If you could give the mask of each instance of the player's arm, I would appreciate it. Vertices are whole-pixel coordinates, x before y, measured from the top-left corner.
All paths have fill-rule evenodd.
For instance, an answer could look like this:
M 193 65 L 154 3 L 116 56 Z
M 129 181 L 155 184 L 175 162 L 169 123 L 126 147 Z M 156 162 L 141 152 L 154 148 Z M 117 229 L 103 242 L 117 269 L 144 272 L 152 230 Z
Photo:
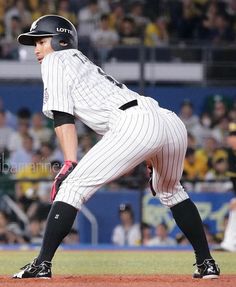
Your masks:
M 53 111 L 55 131 L 61 147 L 64 156 L 64 160 L 67 161 L 77 162 L 77 153 L 78 145 L 77 134 L 73 115 L 63 112 Z
M 64 125 L 55 128 L 55 131 L 58 139 L 64 156 L 64 160 L 76 161 L 77 159 L 77 147 L 78 149 L 77 136 L 76 131 L 75 124 L 62 124 Z
M 66 178 L 75 168 L 77 164 L 77 149 L 78 145 L 77 134 L 74 120 L 74 116 L 65 112 L 53 111 L 54 125 L 56 134 L 64 156 L 64 164 L 58 174 L 55 178 L 52 188 L 51 193 L 51 200 L 52 202 L 55 198 L 61 184 Z

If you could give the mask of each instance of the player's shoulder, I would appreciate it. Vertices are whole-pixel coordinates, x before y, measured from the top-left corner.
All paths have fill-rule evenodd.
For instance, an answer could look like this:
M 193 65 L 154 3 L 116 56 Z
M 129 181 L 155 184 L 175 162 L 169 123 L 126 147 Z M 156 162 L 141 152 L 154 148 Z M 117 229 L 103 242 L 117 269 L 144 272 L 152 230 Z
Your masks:
M 75 49 L 67 49 L 69 50 L 55 51 L 49 54 L 43 59 L 43 63 L 44 65 L 49 63 L 53 61 L 55 63 L 56 61 L 59 65 L 63 65 L 66 61 L 68 59 L 73 56 L 74 53 L 78 51 Z

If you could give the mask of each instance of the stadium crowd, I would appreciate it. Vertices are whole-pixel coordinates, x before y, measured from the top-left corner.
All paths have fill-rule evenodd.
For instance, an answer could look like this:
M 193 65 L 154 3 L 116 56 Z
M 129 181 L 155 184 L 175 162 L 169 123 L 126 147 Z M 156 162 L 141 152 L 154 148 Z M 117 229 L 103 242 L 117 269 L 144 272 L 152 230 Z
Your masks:
M 117 45 L 138 45 L 142 43 L 149 47 L 165 46 L 171 44 L 182 44 L 235 45 L 236 13 L 236 0 L 219 1 L 211 0 L 185 0 L 181 1 L 145 0 L 126 1 L 110 0 L 61 0 L 57 1 L 49 0 L 12 0 L 6 1 L 0 0 L 0 59 L 19 59 L 19 48 L 15 38 L 22 32 L 28 31 L 31 22 L 42 15 L 55 13 L 64 16 L 76 25 L 80 37 L 79 44 L 88 43 L 94 47 L 102 60 L 106 60 L 109 56 L 110 51 Z M 20 224 L 11 224 L 18 220 L 4 208 L 4 203 L 0 202 L 0 243 L 39 243 L 42 239 L 42 233 L 44 225 L 50 206 L 50 194 L 51 182 L 59 170 L 63 161 L 63 157 L 55 138 L 52 123 L 46 120 L 41 113 L 32 113 L 29 109 L 21 108 L 16 115 L 4 108 L 4 103 L 1 99 L 0 104 L 0 177 L 1 183 L 0 194 L 5 193 L 9 194 L 15 205 L 15 210 L 21 211 L 26 217 L 27 227 L 25 231 Z M 188 147 L 184 164 L 183 183 L 185 188 L 189 191 L 215 191 L 219 192 L 236 191 L 236 102 L 230 97 L 218 95 L 213 95 L 207 99 L 200 115 L 196 113 L 194 104 L 187 99 L 183 101 L 178 114 L 185 124 L 188 131 Z M 149 190 L 148 181 L 148 173 L 144 162 L 128 174 L 106 186 L 109 191 L 119 190 L 123 188 Z M 78 121 L 76 121 L 79 137 L 78 160 L 82 157 L 100 138 Z M 140 227 L 138 235 L 140 244 L 151 245 L 159 240 L 160 233 L 168 236 L 167 226 L 163 224 L 156 227 L 156 240 L 150 239 L 150 227 L 144 224 Z M 78 242 L 73 229 L 66 242 Z M 179 244 L 183 244 L 184 238 L 179 238 Z
M 197 45 L 201 44 L 214 45 L 235 45 L 236 13 L 236 0 L 155 0 L 83 0 L 79 1 L 73 0 L 45 0 L 41 1 L 37 0 L 10 0 L 8 1 L 0 0 L 0 58 L 13 59 L 19 59 L 19 48 L 16 39 L 21 32 L 28 31 L 31 23 L 39 17 L 46 14 L 58 14 L 67 18 L 77 27 L 80 46 L 88 48 L 90 46 L 94 47 L 96 52 L 101 60 L 106 60 L 109 56 L 111 49 L 117 45 L 138 45 L 142 43 L 149 47 L 155 47 L 166 46 L 170 44 L 185 45 L 190 44 Z

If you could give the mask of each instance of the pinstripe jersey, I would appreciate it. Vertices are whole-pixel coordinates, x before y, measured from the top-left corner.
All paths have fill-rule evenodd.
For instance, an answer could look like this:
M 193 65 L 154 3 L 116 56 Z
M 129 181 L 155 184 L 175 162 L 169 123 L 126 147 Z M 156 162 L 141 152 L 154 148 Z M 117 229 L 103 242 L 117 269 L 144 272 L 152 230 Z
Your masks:
M 50 54 L 45 57 L 41 65 L 42 73 L 42 77 L 44 84 L 44 92 L 43 111 L 46 116 L 53 118 L 52 110 L 62 111 L 73 115 L 78 118 L 97 133 L 104 134 L 108 129 L 109 121 L 112 111 L 127 102 L 137 98 L 138 94 L 130 90 L 123 84 L 119 83 L 111 77 L 105 74 L 103 70 L 94 64 L 78 50 L 68 49 L 69 50 L 55 52 Z

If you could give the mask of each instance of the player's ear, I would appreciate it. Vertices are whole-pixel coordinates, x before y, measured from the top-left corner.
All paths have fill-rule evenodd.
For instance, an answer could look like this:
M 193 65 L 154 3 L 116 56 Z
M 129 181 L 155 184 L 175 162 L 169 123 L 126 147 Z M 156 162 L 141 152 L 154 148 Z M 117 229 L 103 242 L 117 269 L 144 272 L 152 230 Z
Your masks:
M 63 48 L 68 46 L 68 43 L 63 40 L 59 41 L 60 46 L 64 47 Z

